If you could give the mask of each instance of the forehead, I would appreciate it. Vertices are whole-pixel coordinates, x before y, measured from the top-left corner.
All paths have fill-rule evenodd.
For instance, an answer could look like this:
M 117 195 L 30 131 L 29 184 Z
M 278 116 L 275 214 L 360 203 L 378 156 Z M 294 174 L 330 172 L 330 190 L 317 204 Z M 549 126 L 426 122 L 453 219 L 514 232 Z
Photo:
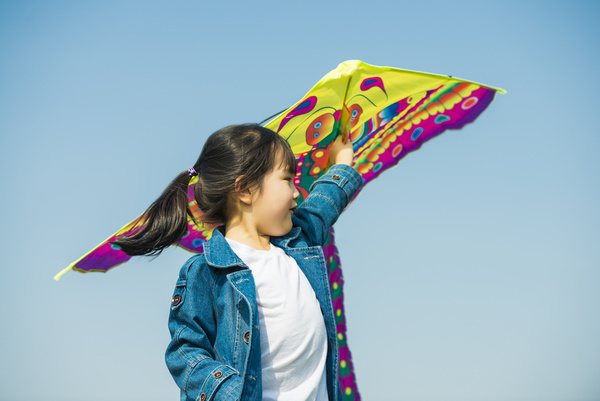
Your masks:
M 272 169 L 267 175 L 282 177 L 295 175 L 295 171 L 294 171 L 284 162 L 279 162 L 274 165 Z

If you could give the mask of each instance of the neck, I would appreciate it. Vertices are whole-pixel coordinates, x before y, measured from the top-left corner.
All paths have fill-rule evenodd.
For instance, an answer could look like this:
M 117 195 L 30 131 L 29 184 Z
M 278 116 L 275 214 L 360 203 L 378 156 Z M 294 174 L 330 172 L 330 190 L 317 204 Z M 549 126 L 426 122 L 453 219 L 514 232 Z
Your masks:
M 238 242 L 249 246 L 257 250 L 270 250 L 270 236 L 266 235 L 262 235 L 255 230 L 250 230 L 240 222 L 236 222 L 230 221 L 225 224 L 225 238 L 231 239 Z

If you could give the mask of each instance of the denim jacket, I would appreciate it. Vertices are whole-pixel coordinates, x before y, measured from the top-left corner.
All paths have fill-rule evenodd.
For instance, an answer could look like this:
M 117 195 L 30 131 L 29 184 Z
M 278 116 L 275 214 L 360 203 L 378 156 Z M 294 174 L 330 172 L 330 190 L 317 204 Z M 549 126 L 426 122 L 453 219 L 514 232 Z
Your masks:
M 224 238 L 220 228 L 214 230 L 212 238 L 204 244 L 204 252 L 190 258 L 181 269 L 172 300 L 169 322 L 169 328 L 172 339 L 167 349 L 165 359 L 172 376 L 181 390 L 181 400 L 262 400 L 260 333 L 254 281 L 251 271 L 232 250 Z M 336 328 L 325 262 L 321 246 L 327 238 L 330 228 L 362 184 L 362 178 L 353 168 L 345 165 L 335 165 L 312 185 L 310 194 L 293 214 L 293 229 L 283 237 L 271 237 L 271 242 L 295 259 L 311 285 L 321 306 L 328 338 L 328 349 L 326 365 L 328 395 L 331 400 L 341 400 L 338 376 L 338 349 Z

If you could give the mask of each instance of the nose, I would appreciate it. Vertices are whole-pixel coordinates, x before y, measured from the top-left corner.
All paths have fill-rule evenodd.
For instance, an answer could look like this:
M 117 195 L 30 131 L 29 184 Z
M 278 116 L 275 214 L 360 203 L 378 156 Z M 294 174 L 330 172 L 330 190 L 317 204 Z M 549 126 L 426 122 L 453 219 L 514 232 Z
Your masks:
M 299 198 L 299 192 L 295 185 L 291 184 L 293 185 L 293 199 L 296 200 Z

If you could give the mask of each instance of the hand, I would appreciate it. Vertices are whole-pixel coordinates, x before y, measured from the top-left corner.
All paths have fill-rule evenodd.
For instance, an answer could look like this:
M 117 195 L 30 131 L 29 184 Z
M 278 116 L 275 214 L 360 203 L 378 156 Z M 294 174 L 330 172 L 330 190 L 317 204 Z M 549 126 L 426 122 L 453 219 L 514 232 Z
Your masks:
M 329 161 L 331 165 L 338 164 L 345 164 L 351 166 L 353 161 L 354 156 L 352 142 L 348 137 L 344 143 L 343 135 L 339 135 L 335 140 L 330 147 L 329 152 Z

